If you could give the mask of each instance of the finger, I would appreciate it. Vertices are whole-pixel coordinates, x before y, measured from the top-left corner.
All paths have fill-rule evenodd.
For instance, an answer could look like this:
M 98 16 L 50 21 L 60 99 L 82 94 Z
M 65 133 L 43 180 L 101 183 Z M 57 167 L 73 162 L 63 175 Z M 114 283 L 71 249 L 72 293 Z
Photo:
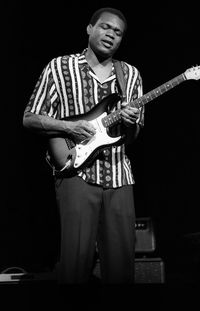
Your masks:
M 123 109 L 121 112 L 121 116 L 124 117 L 126 117 L 126 119 L 129 115 L 126 109 Z
M 83 127 L 86 132 L 93 135 L 96 133 L 96 130 L 92 124 L 88 122 L 85 122 L 84 125 L 84 127 Z
M 81 137 L 83 137 L 83 139 L 91 138 L 93 135 L 91 132 L 84 130 L 81 132 Z
M 125 118 L 123 121 L 126 127 L 133 126 L 131 125 L 135 124 L 135 121 L 128 119 Z
M 129 111 L 127 112 L 125 109 L 122 114 L 122 116 L 123 116 L 128 119 L 136 119 L 139 117 L 137 116 L 133 113 Z
M 140 114 L 140 110 L 136 108 L 132 107 L 128 106 L 130 107 L 127 107 L 128 111 L 133 113 L 137 115 Z
M 128 104 L 125 102 L 124 101 L 121 105 L 122 108 L 128 107 Z

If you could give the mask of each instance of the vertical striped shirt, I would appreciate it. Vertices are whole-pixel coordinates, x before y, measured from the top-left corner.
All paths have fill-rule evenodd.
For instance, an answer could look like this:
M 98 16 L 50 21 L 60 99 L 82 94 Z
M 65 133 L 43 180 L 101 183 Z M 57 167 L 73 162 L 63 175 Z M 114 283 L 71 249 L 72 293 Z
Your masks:
M 85 56 L 86 49 L 81 53 L 57 57 L 51 60 L 44 69 L 39 78 L 25 111 L 48 116 L 57 119 L 62 119 L 70 116 L 83 114 L 87 112 L 97 105 L 103 98 L 111 94 L 119 91 L 116 80 L 116 75 L 114 67 L 109 77 L 102 83 L 99 80 L 87 62 Z M 105 188 L 116 188 L 125 185 L 129 185 L 135 183 L 130 161 L 125 152 L 125 143 L 118 146 L 109 146 L 102 151 L 89 166 L 76 173 L 87 182 L 100 185 Z M 137 68 L 125 62 L 121 62 L 126 83 L 126 96 L 128 102 L 132 101 L 142 95 L 142 80 L 139 72 Z M 144 116 L 144 109 L 141 109 L 139 123 L 143 126 Z M 114 109 L 120 108 L 121 104 L 119 101 Z

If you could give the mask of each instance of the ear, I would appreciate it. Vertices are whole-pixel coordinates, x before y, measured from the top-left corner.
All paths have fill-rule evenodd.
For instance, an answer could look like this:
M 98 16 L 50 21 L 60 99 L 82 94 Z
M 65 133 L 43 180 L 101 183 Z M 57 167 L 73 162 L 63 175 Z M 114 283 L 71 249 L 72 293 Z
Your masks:
M 92 25 L 90 23 L 87 27 L 87 34 L 90 35 L 92 31 Z

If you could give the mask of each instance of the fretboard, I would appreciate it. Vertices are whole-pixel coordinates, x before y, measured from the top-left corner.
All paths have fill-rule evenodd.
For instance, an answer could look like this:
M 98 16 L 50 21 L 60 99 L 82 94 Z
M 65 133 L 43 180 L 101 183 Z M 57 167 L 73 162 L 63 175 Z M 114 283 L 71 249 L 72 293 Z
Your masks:
M 131 107 L 141 108 L 143 106 L 147 103 L 153 100 L 166 92 L 170 90 L 181 83 L 186 80 L 186 78 L 184 74 L 180 74 L 180 75 L 176 77 L 156 88 L 142 96 L 129 103 Z M 109 127 L 120 122 L 121 120 L 121 109 L 119 109 L 111 113 L 102 119 L 102 122 L 105 127 Z

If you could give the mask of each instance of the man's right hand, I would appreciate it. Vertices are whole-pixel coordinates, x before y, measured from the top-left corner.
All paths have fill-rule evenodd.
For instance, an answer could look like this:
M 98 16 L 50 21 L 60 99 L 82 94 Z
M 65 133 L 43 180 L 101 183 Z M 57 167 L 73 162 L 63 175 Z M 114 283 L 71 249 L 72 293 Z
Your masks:
M 52 137 L 61 136 L 61 137 L 70 135 L 74 142 L 78 143 L 86 139 L 90 139 L 96 132 L 94 126 L 89 122 L 85 120 L 73 121 L 67 121 L 55 119 L 46 115 L 40 115 L 29 112 L 24 112 L 23 123 L 24 127 L 36 133 L 47 136 Z
M 75 143 L 79 143 L 84 140 L 86 139 L 90 139 L 94 134 L 95 136 L 96 131 L 93 125 L 89 122 L 85 120 L 81 120 L 77 121 L 66 121 L 67 123 L 68 135 L 69 133 Z

